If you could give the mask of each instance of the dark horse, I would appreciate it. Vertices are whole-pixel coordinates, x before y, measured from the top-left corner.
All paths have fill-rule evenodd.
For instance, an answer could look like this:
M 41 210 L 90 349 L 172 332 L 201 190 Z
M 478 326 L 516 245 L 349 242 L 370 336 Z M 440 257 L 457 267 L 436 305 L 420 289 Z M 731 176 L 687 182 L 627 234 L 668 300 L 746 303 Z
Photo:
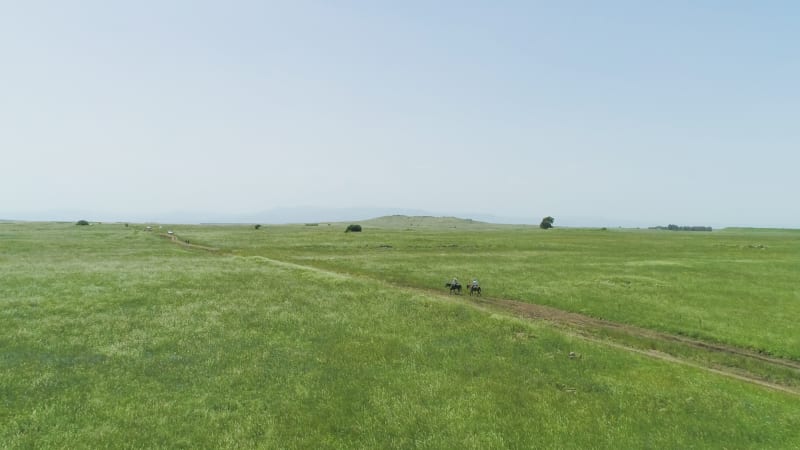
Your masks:
M 481 294 L 481 287 L 479 286 L 474 286 L 470 285 L 469 288 L 469 292 L 471 297 L 474 294 L 480 296 Z
M 451 295 L 455 290 L 456 294 L 460 294 L 461 292 L 462 285 L 459 283 L 454 284 L 449 282 L 444 285 L 450 289 L 449 291 Z

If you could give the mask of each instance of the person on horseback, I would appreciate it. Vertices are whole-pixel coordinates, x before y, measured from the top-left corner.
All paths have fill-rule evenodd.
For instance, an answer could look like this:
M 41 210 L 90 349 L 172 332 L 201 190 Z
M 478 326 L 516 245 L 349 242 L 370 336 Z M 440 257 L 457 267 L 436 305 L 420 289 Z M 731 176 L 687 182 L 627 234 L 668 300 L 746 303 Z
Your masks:
M 453 277 L 452 282 L 451 280 L 451 285 L 454 287 L 459 285 L 459 283 L 456 277 Z
M 481 289 L 479 285 L 479 283 L 477 279 L 473 279 L 471 283 L 469 285 L 469 291 L 470 295 L 476 294 L 480 296 L 481 294 Z

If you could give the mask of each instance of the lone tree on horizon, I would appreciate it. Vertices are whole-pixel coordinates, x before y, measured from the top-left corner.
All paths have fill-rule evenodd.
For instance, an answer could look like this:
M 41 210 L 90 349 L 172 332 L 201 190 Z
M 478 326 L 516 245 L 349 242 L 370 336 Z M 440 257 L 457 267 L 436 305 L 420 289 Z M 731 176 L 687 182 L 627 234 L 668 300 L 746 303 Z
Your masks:
M 548 217 L 543 218 L 540 224 L 540 228 L 543 229 L 549 229 L 553 227 L 554 219 L 554 218 L 550 216 L 546 216 Z

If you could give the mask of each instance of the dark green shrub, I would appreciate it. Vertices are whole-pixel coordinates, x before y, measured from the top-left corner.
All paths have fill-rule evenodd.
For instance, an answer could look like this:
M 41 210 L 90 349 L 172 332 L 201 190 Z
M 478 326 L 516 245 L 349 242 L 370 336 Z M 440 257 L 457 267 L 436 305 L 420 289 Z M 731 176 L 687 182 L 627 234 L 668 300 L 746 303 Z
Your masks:
M 76 225 L 85 226 L 89 225 L 89 222 L 85 220 L 78 220 L 80 221 L 76 222 Z
M 361 225 L 356 224 L 352 224 L 348 226 L 345 232 L 360 232 L 363 230 L 362 229 Z
M 260 224 L 256 224 L 255 226 L 254 224 L 254 229 L 257 230 L 258 230 L 262 227 L 261 226 Z

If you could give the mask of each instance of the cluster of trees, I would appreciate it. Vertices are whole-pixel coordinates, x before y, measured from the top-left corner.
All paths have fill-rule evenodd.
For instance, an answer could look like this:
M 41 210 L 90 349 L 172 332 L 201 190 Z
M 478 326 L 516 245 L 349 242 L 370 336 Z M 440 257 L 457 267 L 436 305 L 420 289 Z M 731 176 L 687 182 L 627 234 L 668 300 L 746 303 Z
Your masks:
M 543 229 L 549 229 L 553 227 L 554 219 L 554 218 L 550 216 L 546 216 L 548 217 L 543 218 L 540 224 L 540 228 Z
M 681 226 L 670 224 L 666 227 L 662 226 L 651 227 L 651 229 L 665 230 L 676 231 L 712 231 L 712 227 L 704 226 Z

